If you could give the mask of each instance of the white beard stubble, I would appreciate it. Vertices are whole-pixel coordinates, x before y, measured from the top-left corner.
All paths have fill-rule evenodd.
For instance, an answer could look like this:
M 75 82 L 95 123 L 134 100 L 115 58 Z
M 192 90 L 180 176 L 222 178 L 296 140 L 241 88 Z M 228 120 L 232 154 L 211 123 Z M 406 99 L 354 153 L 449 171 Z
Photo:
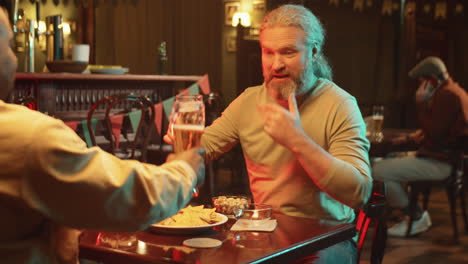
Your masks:
M 290 94 L 294 92 L 297 94 L 301 94 L 305 93 L 311 89 L 312 81 L 314 78 L 312 59 L 310 55 L 306 65 L 306 66 L 297 78 L 291 78 L 291 77 L 286 80 L 282 82 L 272 82 L 272 78 L 270 74 L 267 79 L 265 76 L 266 84 L 267 88 L 272 88 L 277 91 L 280 98 L 278 99 L 288 100 Z

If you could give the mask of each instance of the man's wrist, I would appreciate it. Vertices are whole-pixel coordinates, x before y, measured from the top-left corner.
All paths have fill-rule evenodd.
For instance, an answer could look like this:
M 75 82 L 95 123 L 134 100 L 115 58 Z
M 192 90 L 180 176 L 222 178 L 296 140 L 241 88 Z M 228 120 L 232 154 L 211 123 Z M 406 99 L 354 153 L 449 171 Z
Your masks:
M 198 179 L 195 171 L 189 164 L 189 163 L 183 160 L 174 160 L 176 161 L 172 161 L 172 163 L 176 163 L 178 165 L 186 172 L 185 174 L 187 177 L 192 183 L 192 187 L 194 187 L 198 185 Z
M 302 133 L 301 133 L 292 139 L 289 145 L 288 149 L 295 154 L 298 154 L 302 152 L 304 148 L 305 147 L 311 143 L 311 141 L 309 137 Z

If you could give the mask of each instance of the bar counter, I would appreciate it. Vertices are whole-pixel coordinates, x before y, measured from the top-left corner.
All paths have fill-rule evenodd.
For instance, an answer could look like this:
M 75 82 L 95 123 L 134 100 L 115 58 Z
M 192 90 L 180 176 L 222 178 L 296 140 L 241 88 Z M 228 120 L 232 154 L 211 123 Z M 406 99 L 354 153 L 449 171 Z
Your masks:
M 229 231 L 235 220 L 230 219 L 227 223 L 206 232 L 189 236 L 185 235 L 172 235 L 162 234 L 151 231 L 132 233 L 137 239 L 133 246 L 123 248 L 111 243 L 103 243 L 103 237 L 112 237 L 119 233 L 93 231 L 84 231 L 80 238 L 80 257 L 86 259 L 100 262 L 117 264 L 122 263 L 212 263 L 232 264 L 243 263 L 290 263 L 296 260 L 313 254 L 330 246 L 352 238 L 356 233 L 355 224 L 342 224 L 298 217 L 294 217 L 275 213 L 273 218 L 277 219 L 278 225 L 273 232 Z M 200 249 L 183 246 L 182 242 L 188 238 L 205 237 L 219 239 L 223 243 L 219 248 Z
M 75 73 L 25 73 L 18 72 L 16 75 L 16 80 L 111 80 L 146 81 L 190 81 L 195 82 L 199 80 L 202 76 L 189 75 L 185 76 L 163 75 L 147 75 L 125 74 L 99 74 L 83 73 L 79 74 Z

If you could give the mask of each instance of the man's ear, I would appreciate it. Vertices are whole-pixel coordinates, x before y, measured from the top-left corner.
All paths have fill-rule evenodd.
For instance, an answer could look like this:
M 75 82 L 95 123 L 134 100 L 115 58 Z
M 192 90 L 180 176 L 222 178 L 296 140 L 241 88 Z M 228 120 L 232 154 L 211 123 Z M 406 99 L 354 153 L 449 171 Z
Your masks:
M 318 53 L 318 49 L 316 45 L 313 45 L 312 50 L 312 57 L 316 57 L 316 56 Z
M 432 85 L 433 87 L 437 87 L 440 82 L 440 80 L 436 75 L 432 74 L 431 75 L 428 79 L 428 80 Z

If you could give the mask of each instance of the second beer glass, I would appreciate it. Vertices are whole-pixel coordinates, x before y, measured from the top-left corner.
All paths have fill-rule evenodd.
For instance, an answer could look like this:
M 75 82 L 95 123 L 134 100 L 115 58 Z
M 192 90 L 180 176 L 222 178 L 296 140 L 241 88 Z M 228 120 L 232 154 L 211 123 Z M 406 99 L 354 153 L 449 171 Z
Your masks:
M 174 152 L 176 153 L 196 147 L 200 146 L 201 137 L 203 133 L 205 125 L 205 108 L 202 95 L 177 95 L 173 105 L 170 120 L 170 125 L 171 125 L 174 138 Z
M 372 140 L 376 142 L 381 142 L 383 138 L 383 132 L 382 132 L 384 120 L 384 106 L 382 105 L 374 105 L 373 107 L 372 122 L 373 133 L 372 134 Z

